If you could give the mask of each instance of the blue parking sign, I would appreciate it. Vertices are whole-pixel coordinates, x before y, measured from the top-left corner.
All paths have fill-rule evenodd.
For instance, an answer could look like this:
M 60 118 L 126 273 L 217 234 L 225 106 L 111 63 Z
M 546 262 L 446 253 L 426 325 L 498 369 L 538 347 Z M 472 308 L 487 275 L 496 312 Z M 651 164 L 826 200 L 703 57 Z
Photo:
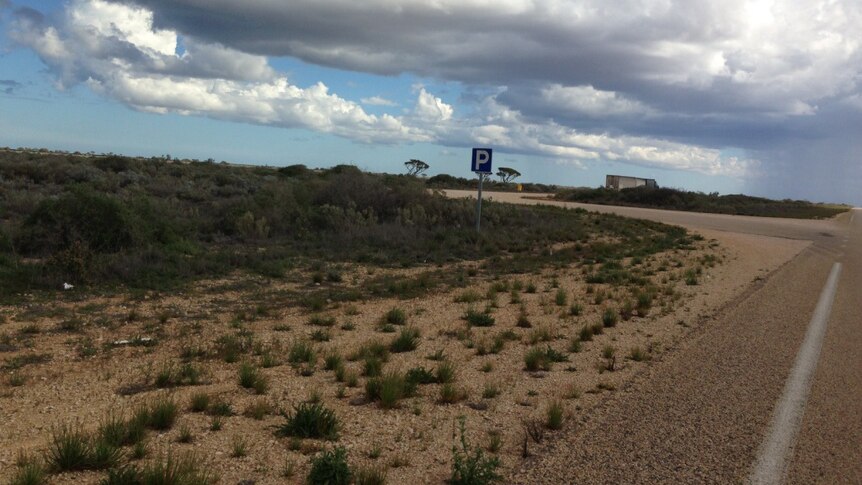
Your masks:
M 492 173 L 492 148 L 473 148 L 472 151 L 471 170 L 478 173 L 485 173 L 487 174 Z

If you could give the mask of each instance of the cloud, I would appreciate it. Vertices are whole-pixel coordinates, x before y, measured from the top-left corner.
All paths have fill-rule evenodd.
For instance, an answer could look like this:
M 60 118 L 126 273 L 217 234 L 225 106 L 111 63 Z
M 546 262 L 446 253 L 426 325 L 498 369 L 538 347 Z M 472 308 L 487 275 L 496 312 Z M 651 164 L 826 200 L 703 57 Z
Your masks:
M 21 83 L 13 80 L 8 80 L 0 79 L 0 91 L 8 95 L 14 94 L 14 92 L 23 86 Z
M 423 56 L 442 47 L 414 37 L 432 33 L 434 25 L 473 39 L 460 16 L 475 20 L 480 37 L 457 48 L 447 36 L 442 42 L 451 49 L 439 62 L 422 61 L 427 73 L 461 73 L 459 58 L 472 58 L 474 64 L 461 78 L 484 77 L 498 68 L 492 54 L 508 43 L 509 57 L 517 62 L 552 62 L 535 49 L 544 41 L 552 54 L 561 50 L 552 41 L 561 25 L 551 23 L 528 36 L 510 20 L 503 23 L 500 10 L 516 17 L 527 15 L 551 21 L 572 12 L 536 12 L 537 7 L 554 10 L 552 3 L 495 3 L 494 14 L 483 20 L 477 15 L 488 10 L 483 2 L 419 4 L 405 4 L 399 10 L 383 0 L 373 1 L 366 5 L 339 2 L 323 5 L 298 1 L 317 14 L 330 13 L 331 29 L 312 34 L 320 19 L 280 2 L 249 1 L 244 12 L 235 11 L 232 2 L 211 1 L 205 9 L 197 2 L 145 2 L 130 4 L 100 0 L 72 0 L 58 21 L 48 21 L 36 11 L 20 9 L 9 35 L 19 43 L 32 48 L 55 73 L 61 90 L 83 82 L 96 92 L 142 111 L 202 116 L 245 123 L 308 129 L 369 143 L 431 142 L 456 147 L 487 143 L 513 153 L 537 154 L 579 165 L 607 160 L 715 174 L 742 175 L 754 161 L 726 156 L 718 149 L 647 134 L 573 125 L 566 118 L 586 115 L 597 118 L 642 118 L 656 115 L 653 107 L 625 93 L 588 84 L 569 85 L 561 82 L 525 81 L 528 71 L 514 72 L 506 81 L 524 81 L 525 86 L 493 87 L 474 99 L 469 109 L 460 109 L 420 85 L 414 87 L 416 102 L 411 110 L 397 114 L 370 114 L 358 103 L 332 93 L 322 81 L 302 88 L 271 67 L 265 53 L 290 50 L 295 40 L 295 55 L 308 48 L 302 38 L 325 38 L 316 48 L 340 67 L 356 62 L 359 69 L 374 70 L 376 65 L 400 66 L 402 54 L 408 68 L 411 62 L 411 44 Z M 404 37 L 405 51 L 383 50 L 376 54 L 377 36 L 359 32 L 355 25 L 340 33 L 334 26 L 342 26 L 351 14 L 359 25 L 367 25 L 375 14 L 391 20 L 393 14 L 422 28 L 409 35 L 401 24 L 392 27 Z M 292 20 L 264 45 L 263 38 L 231 29 L 235 22 L 270 29 L 272 19 L 295 13 L 309 22 L 303 26 Z M 513 29 L 511 36 L 531 41 L 517 46 L 500 30 L 504 24 Z M 385 107 L 390 101 L 380 97 L 363 98 L 360 103 Z M 207 25 L 206 29 L 187 25 L 192 19 Z M 394 35 L 386 29 L 376 29 L 383 37 Z M 585 10 L 581 15 L 591 18 L 595 14 Z
M 559 84 L 552 84 L 543 88 L 541 92 L 541 101 L 572 113 L 598 117 L 643 115 L 648 114 L 652 111 L 640 102 L 628 99 L 614 92 L 597 90 L 591 86 L 578 86 L 566 87 Z
M 378 96 L 373 96 L 371 97 L 361 98 L 361 103 L 366 105 L 377 106 L 385 106 L 390 107 L 397 106 L 397 103 L 388 99 Z
M 36 11 L 21 11 L 11 34 L 16 41 L 32 48 L 58 74 L 58 86 L 64 88 L 83 82 L 95 91 L 141 110 L 159 113 L 173 112 L 208 116 L 220 119 L 288 127 L 300 127 L 344 136 L 361 141 L 425 141 L 425 135 L 413 132 L 391 115 L 376 116 L 367 113 L 357 104 L 334 95 L 321 82 L 303 89 L 291 84 L 270 67 L 266 58 L 242 53 L 229 48 L 184 37 L 185 51 L 178 55 L 179 37 L 176 32 L 152 27 L 152 13 L 142 8 L 107 3 L 101 0 L 77 0 L 70 4 L 61 25 L 50 25 Z
M 155 23 L 260 55 L 297 57 L 312 63 L 388 75 L 407 72 L 470 83 L 492 83 L 510 86 L 535 81 L 569 87 L 589 86 L 650 105 L 664 105 L 689 112 L 735 113 L 741 111 L 788 115 L 813 114 L 819 101 L 854 91 L 861 58 L 857 27 L 862 19 L 862 8 L 856 0 L 823 0 L 802 3 L 788 0 L 728 0 L 719 4 L 706 0 L 648 0 L 609 2 L 602 0 L 509 0 L 501 3 L 484 0 L 369 0 L 365 2 L 301 0 L 252 0 L 238 3 L 231 0 L 137 0 L 155 12 Z M 673 102 L 680 97 L 687 101 L 685 105 Z

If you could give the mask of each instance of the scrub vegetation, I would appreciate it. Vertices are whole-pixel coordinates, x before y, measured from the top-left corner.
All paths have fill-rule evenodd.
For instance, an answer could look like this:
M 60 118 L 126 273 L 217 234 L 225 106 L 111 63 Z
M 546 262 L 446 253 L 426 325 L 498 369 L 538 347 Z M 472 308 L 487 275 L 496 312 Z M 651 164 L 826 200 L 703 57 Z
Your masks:
M 739 215 L 791 218 L 814 219 L 829 218 L 849 210 L 849 206 L 841 205 L 814 203 L 802 200 L 775 200 L 738 194 L 719 195 L 717 192 L 708 194 L 669 188 L 638 187 L 618 190 L 603 188 L 588 188 L 564 189 L 556 192 L 555 198 L 559 200 L 597 204 L 638 207 Z
M 341 165 L 318 171 L 297 165 L 281 168 L 239 166 L 206 162 L 12 151 L 0 152 L 0 296 L 57 288 L 64 283 L 88 287 L 113 288 L 118 285 L 141 289 L 170 289 L 197 279 L 219 277 L 237 270 L 279 279 L 300 268 L 318 265 L 311 278 L 315 284 L 338 283 L 342 276 L 324 264 L 349 262 L 392 267 L 408 267 L 478 260 L 488 255 L 503 258 L 520 255 L 502 271 L 521 272 L 546 264 L 571 262 L 583 258 L 620 257 L 630 252 L 646 254 L 673 247 L 685 238 L 685 231 L 667 226 L 547 207 L 508 206 L 486 203 L 482 234 L 474 232 L 474 205 L 467 200 L 451 200 L 427 190 L 423 180 L 411 176 L 366 174 L 353 166 Z M 411 297 L 448 281 L 450 275 L 431 272 L 413 281 L 380 280 L 353 294 L 337 295 L 342 300 L 358 299 L 363 292 Z M 547 248 L 554 243 L 581 242 L 578 250 L 571 248 L 551 258 Z M 588 244 L 595 231 L 609 235 L 616 243 Z M 329 295 L 306 295 L 304 303 L 313 308 Z
M 720 247 L 681 228 L 580 210 L 487 203 L 481 236 L 473 230 L 474 203 L 444 198 L 415 177 L 368 174 L 346 165 L 327 169 L 246 167 L 204 162 L 25 152 L 0 152 L 0 231 L 0 405 L 16 414 L 7 437 L 27 434 L 27 446 L 0 438 L 0 460 L 27 454 L 14 469 L 0 470 L 0 482 L 41 483 L 56 477 L 114 483 L 159 483 L 163 476 L 177 476 L 175 483 L 267 483 L 286 477 L 305 483 L 394 483 L 448 478 L 452 483 L 488 483 L 505 479 L 528 453 L 527 444 L 566 427 L 605 393 L 622 386 L 637 368 L 661 357 L 662 347 L 654 342 L 664 320 L 678 330 L 676 310 L 697 293 L 707 290 L 713 269 L 724 260 Z M 52 414 L 35 414 L 18 403 L 50 402 Z

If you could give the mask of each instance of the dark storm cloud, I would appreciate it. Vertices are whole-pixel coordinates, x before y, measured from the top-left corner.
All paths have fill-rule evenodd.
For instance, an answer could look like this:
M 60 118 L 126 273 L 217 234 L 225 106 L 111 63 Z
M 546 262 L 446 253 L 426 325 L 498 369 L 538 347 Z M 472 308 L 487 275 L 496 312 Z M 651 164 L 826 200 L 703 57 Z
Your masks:
M 434 2 L 342 2 L 256 0 L 241 2 L 214 0 L 205 3 L 194 0 L 140 0 L 135 3 L 154 9 L 156 24 L 261 55 L 297 57 L 313 63 L 345 69 L 389 75 L 406 72 L 475 84 L 517 86 L 532 82 L 557 83 L 566 86 L 590 85 L 601 90 L 620 92 L 670 111 L 721 113 L 784 113 L 799 108 L 796 103 L 810 98 L 810 94 L 788 92 L 780 87 L 765 90 L 765 84 L 733 81 L 765 68 L 743 43 L 745 34 L 743 3 L 732 1 L 720 4 L 704 1 L 648 2 Z M 784 72 L 813 68 L 811 54 L 792 46 L 773 55 Z M 716 56 L 722 75 L 710 71 L 709 56 Z
M 153 9 L 156 24 L 257 54 L 298 57 L 309 62 L 345 69 L 391 75 L 406 72 L 472 84 L 510 87 L 501 101 L 531 117 L 552 116 L 555 120 L 582 119 L 582 113 L 550 100 L 536 104 L 530 90 L 549 82 L 565 86 L 590 86 L 599 90 L 619 93 L 667 114 L 668 127 L 654 129 L 652 123 L 623 124 L 619 121 L 595 124 L 594 129 L 608 125 L 645 134 L 665 131 L 674 126 L 684 126 L 685 135 L 700 141 L 727 139 L 735 133 L 780 134 L 786 116 L 811 113 L 821 96 L 828 97 L 847 86 L 839 86 L 842 77 L 855 84 L 854 72 L 838 74 L 836 83 L 802 80 L 795 85 L 780 85 L 789 75 L 815 69 L 815 53 L 803 50 L 806 35 L 821 32 L 821 27 L 780 31 L 777 38 L 747 39 L 745 20 L 750 15 L 744 2 L 732 1 L 719 4 L 705 1 L 645 2 L 442 2 L 438 3 L 395 1 L 342 2 L 254 0 L 245 2 L 214 0 L 204 3 L 194 0 L 139 0 L 135 3 Z M 745 42 L 782 41 L 779 35 L 792 36 L 796 42 L 782 51 L 763 53 Z M 762 145 L 769 137 L 737 140 L 736 146 Z M 859 52 L 845 62 L 862 62 Z M 772 68 L 776 73 L 751 80 Z M 850 12 L 858 15 L 859 8 L 847 3 Z M 805 8 L 795 8 L 804 19 Z

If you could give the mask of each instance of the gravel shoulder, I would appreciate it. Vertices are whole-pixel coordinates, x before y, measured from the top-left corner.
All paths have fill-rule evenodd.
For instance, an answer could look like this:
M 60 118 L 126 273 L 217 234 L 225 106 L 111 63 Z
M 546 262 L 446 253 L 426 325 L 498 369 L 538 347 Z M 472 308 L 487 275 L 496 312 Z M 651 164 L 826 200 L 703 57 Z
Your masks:
M 683 343 L 622 392 L 611 397 L 533 460 L 526 463 L 512 478 L 515 483 L 744 483 L 772 412 L 805 331 L 808 317 L 816 304 L 818 291 L 809 291 L 825 280 L 829 265 L 824 263 L 826 257 L 813 251 L 807 251 L 784 266 L 772 277 L 760 282 L 725 305 L 725 311 L 707 320 Z

